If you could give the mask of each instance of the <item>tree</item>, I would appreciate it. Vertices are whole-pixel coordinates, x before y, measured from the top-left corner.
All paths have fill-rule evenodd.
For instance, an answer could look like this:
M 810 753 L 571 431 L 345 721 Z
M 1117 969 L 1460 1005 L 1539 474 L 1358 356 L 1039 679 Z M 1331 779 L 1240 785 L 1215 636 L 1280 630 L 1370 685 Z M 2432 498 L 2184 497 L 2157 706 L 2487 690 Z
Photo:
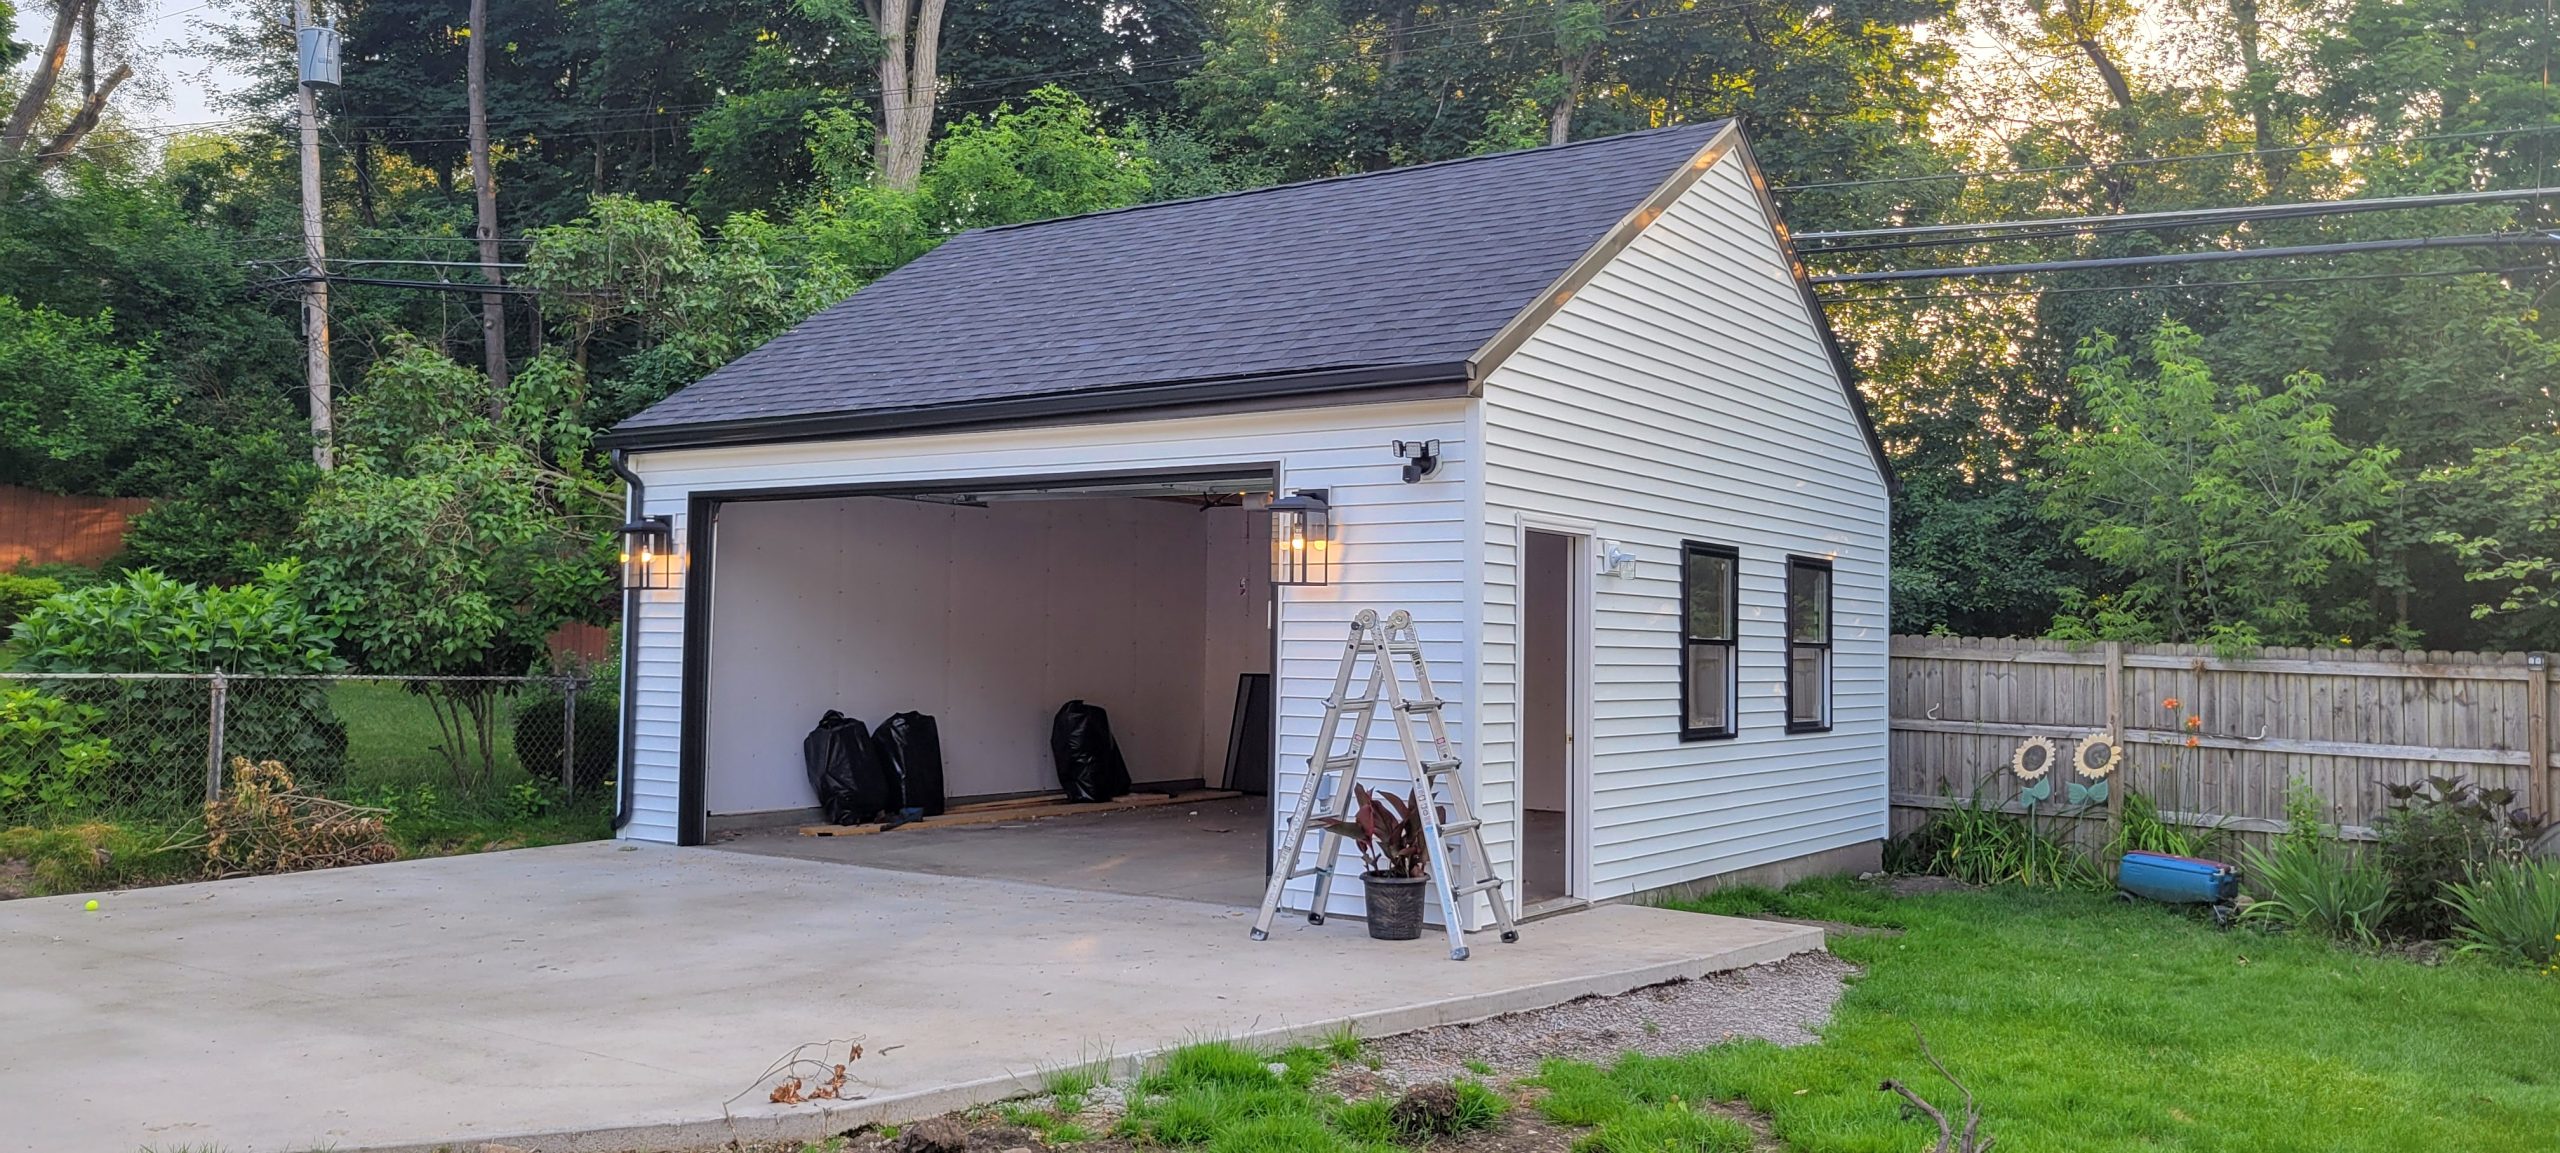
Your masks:
M 2362 561 L 2370 513 L 2390 495 L 2392 450 L 2351 448 L 2336 437 L 2317 376 L 2297 373 L 2276 390 L 2217 383 L 2198 353 L 2199 338 L 2176 322 L 2163 322 L 2144 343 L 2142 367 L 2104 333 L 2083 343 L 2070 377 L 2085 413 L 2078 427 L 2049 429 L 2040 437 L 2050 470 L 2040 483 L 2048 515 L 2067 527 L 2078 547 L 2122 582 L 2073 627 L 2120 639 L 2203 640 L 2227 647 L 2313 643 L 2325 635 L 2310 597 L 2336 565 Z
M 0 481 L 63 492 L 92 491 L 113 478 L 128 461 L 132 450 L 166 418 L 175 400 L 144 349 L 120 345 L 114 340 L 108 315 L 75 318 L 41 307 L 25 308 L 9 297 L 0 295 Z
M 339 630 L 339 649 L 365 671 L 449 677 L 521 674 L 536 664 L 548 636 L 566 621 L 593 617 L 608 596 L 615 493 L 582 458 L 557 459 L 542 437 L 550 425 L 500 422 L 485 377 L 412 343 L 375 364 L 345 408 L 342 464 L 322 482 L 303 518 L 298 540 L 310 602 Z M 447 737 L 443 750 L 463 788 L 485 787 L 495 770 L 499 691 L 485 681 L 419 681 Z M 538 419 L 539 404 L 506 404 L 509 422 Z M 527 370 L 518 382 L 539 382 L 542 374 Z
M 2560 433 L 2546 431 L 2509 444 L 2477 451 L 2470 461 L 2430 472 L 2425 478 L 2431 496 L 2452 506 L 2466 528 L 2440 530 L 2433 540 L 2452 549 L 2464 568 L 2463 578 L 2482 590 L 2472 615 L 2496 626 L 2499 639 L 2512 647 L 2540 649 L 2560 647 Z
M 56 0 L 54 20 L 32 73 L 0 128 L 0 190 L 6 190 L 22 159 L 37 173 L 62 163 L 99 123 L 113 92 L 134 74 L 130 65 L 120 65 L 100 79 L 93 70 L 99 0 Z M 52 100 L 67 61 L 73 32 L 85 28 L 84 46 L 83 93 L 76 109 L 61 127 L 29 154 L 26 147 L 35 136 L 38 122 Z

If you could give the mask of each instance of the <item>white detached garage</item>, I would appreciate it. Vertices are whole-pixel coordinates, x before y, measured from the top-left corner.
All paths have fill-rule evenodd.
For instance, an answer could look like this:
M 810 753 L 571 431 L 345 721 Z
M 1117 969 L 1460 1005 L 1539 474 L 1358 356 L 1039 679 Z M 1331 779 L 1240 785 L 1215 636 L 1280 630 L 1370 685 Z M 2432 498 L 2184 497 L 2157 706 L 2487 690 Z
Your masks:
M 1445 697 L 1493 859 L 1527 912 L 1744 873 L 1870 867 L 1886 828 L 1887 515 L 1890 483 L 1875 438 L 1738 129 L 1720 122 L 966 233 L 612 431 L 639 516 L 665 519 L 668 551 L 626 615 L 622 837 L 696 845 L 728 825 L 805 820 L 814 804 L 799 744 L 821 712 L 934 714 L 954 800 L 1053 790 L 1049 718 L 1069 698 L 1104 705 L 1140 787 L 1222 786 L 1265 764 L 1283 811 L 1296 792 L 1354 612 L 1409 610 Z M 1332 520 L 1321 583 L 1274 583 L 1270 500 L 1319 496 Z M 1236 715 L 1268 705 L 1267 747 Z

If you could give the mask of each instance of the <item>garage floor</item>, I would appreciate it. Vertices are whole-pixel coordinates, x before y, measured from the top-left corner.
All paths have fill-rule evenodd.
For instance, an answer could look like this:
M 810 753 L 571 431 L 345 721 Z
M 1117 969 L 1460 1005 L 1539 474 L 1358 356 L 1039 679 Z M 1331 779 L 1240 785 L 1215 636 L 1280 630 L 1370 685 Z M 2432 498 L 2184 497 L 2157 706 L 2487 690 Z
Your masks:
M 1201 803 L 991 824 L 898 830 L 858 837 L 801 837 L 796 826 L 742 832 L 719 842 L 719 847 L 742 852 L 950 876 L 977 877 L 1257 908 L 1265 891 L 1268 798 L 1241 797 Z
M 105 894 L 95 914 L 77 896 L 0 902 L 0 1151 L 220 1148 L 228 1153 L 431 1148 L 514 1138 L 545 1153 L 706 1146 L 730 1140 L 810 1139 L 868 1121 L 915 1118 L 1028 1091 L 1041 1071 L 1106 1058 L 1124 1061 L 1202 1036 L 1274 1041 L 1350 1025 L 1373 1036 L 1520 1010 L 1778 959 L 1821 946 L 1819 929 L 1623 905 L 1530 924 L 1514 946 L 1487 941 L 1459 964 L 1436 941 L 1376 943 L 1358 923 L 1285 920 L 1267 943 L 1247 940 L 1248 912 L 1183 901 L 694 849 L 593 843 Z M 797 1045 L 858 1037 L 868 1052 L 850 1070 L 862 1099 L 830 1112 L 769 1104 L 761 1074 Z

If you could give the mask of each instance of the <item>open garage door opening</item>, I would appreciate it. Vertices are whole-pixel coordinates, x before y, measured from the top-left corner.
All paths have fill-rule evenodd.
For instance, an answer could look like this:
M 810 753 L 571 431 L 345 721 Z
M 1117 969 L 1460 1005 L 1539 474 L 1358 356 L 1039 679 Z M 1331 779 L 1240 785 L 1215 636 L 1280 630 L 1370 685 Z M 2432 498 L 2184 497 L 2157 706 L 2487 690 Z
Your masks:
M 818 496 L 721 500 L 713 515 L 702 795 L 711 840 L 726 847 L 892 868 L 1247 904 L 1258 901 L 1268 864 L 1272 634 L 1267 471 L 924 487 Z M 802 740 L 831 708 L 875 727 L 895 713 L 917 711 L 936 718 L 950 816 L 870 834 L 811 836 L 819 801 L 804 766 Z M 1060 708 L 1073 700 L 1103 708 L 1128 770 L 1133 807 L 1060 816 L 1033 802 L 1062 793 L 1051 733 Z

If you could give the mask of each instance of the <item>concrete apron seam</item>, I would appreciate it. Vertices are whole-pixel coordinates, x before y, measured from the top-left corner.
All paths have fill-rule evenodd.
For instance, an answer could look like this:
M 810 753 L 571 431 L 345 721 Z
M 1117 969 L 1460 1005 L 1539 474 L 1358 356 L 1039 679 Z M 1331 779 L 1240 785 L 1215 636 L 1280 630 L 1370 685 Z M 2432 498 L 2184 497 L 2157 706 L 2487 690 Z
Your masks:
M 1036 1074 L 1013 1073 L 834 1105 L 711 1119 L 511 1135 L 487 1135 L 391 1145 L 331 1147 L 337 1153 L 461 1153 L 483 1144 L 508 1145 L 544 1153 L 626 1153 L 634 1149 L 685 1149 L 741 1142 L 815 1141 L 864 1126 L 908 1122 L 1017 1098 L 1037 1091 Z M 1382 1037 L 1548 1008 L 1590 996 L 1615 996 L 1657 985 L 1754 967 L 1825 948 L 1824 930 L 1806 925 L 1795 932 L 1774 934 L 1766 941 L 1721 952 L 1713 958 L 1684 958 L 1605 973 L 1573 977 L 1293 1025 L 1282 1025 L 1063 1064 L 1057 1067 L 1103 1066 L 1114 1080 L 1132 1079 L 1149 1063 L 1187 1044 L 1213 1039 L 1260 1047 L 1281 1047 L 1349 1031 L 1363 1038 Z

